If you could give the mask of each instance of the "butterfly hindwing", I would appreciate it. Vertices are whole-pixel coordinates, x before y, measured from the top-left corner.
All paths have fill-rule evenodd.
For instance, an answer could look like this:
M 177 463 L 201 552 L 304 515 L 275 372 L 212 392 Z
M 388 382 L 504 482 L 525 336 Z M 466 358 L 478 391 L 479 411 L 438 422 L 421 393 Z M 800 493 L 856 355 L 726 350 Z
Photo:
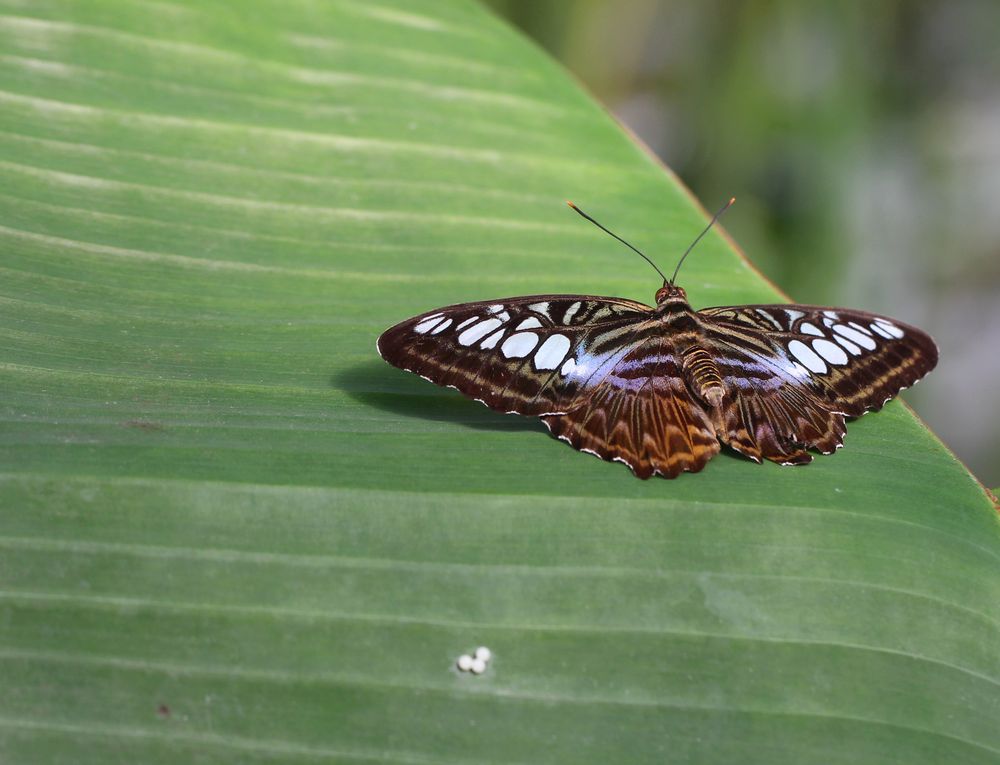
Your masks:
M 698 472 L 719 451 L 720 445 L 710 418 L 688 389 L 680 369 L 675 349 L 669 337 L 661 332 L 645 339 L 634 347 L 597 386 L 585 404 L 564 414 L 542 417 L 551 433 L 578 449 L 606 459 L 623 462 L 640 478 L 648 478 L 655 474 L 673 478 L 685 471 Z
M 565 412 L 585 402 L 619 359 L 628 353 L 634 332 L 650 322 L 651 308 L 635 301 L 570 295 L 541 295 L 455 305 L 408 319 L 385 331 L 378 340 L 378 350 L 385 359 L 396 366 L 412 371 L 439 385 L 450 386 L 498 411 L 535 415 Z

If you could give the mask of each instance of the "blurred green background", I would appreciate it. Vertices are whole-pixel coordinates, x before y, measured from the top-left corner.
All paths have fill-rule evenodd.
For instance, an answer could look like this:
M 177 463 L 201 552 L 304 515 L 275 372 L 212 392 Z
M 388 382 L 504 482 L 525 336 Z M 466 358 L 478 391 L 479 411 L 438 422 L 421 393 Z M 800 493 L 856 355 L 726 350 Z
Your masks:
M 725 226 L 753 262 L 796 301 L 855 307 L 892 315 L 930 331 L 943 353 L 939 369 L 904 397 L 987 486 L 1000 486 L 1000 201 L 1000 3 L 983 0 L 808 4 L 785 0 L 732 3 L 713 1 L 489 0 L 488 4 L 564 63 L 614 114 L 652 148 L 709 209 L 735 194 L 739 203 L 726 215 Z M 678 253 L 653 253 L 663 268 L 672 266 Z M 599 190 L 587 189 L 588 198 L 599 199 Z

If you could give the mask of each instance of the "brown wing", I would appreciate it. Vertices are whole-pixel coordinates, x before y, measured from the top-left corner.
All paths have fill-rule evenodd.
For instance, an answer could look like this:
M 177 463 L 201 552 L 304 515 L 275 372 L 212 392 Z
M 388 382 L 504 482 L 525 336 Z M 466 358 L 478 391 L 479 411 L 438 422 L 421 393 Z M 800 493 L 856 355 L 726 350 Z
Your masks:
M 639 477 L 645 479 L 657 474 L 672 478 L 685 471 L 698 472 L 721 449 L 714 428 L 704 409 L 695 401 L 685 382 L 669 339 L 662 332 L 652 333 L 621 359 L 597 387 L 584 405 L 563 414 L 542 417 L 551 433 L 576 448 L 608 460 L 623 462 Z
M 527 415 L 539 415 L 562 412 L 584 403 L 614 366 L 635 345 L 637 333 L 650 324 L 650 307 L 622 299 L 567 295 L 539 295 L 449 306 L 404 321 L 385 331 L 376 342 L 380 354 L 393 365 L 418 374 L 439 385 L 452 387 L 496 410 Z
M 904 388 L 914 384 L 937 364 L 938 352 L 930 336 L 918 329 L 886 317 L 857 311 L 798 305 L 764 305 L 704 309 L 698 312 L 728 394 L 715 423 L 721 439 L 752 459 L 766 458 L 785 464 L 802 464 L 812 460 L 806 449 L 829 453 L 840 447 L 846 432 L 844 416 L 856 417 L 880 407 Z
M 701 309 L 698 314 L 705 322 L 706 330 L 723 342 L 735 338 L 735 345 L 745 346 L 758 357 L 770 358 L 782 381 L 807 387 L 817 399 L 832 410 L 853 418 L 880 408 L 903 389 L 913 385 L 937 365 L 938 350 L 932 338 L 920 329 L 884 316 L 847 309 L 788 304 L 784 305 L 757 305 Z
M 788 385 L 767 390 L 744 387 L 735 395 L 725 397 L 721 412 L 717 414 L 717 431 L 722 441 L 744 455 L 758 462 L 763 458 L 785 465 L 805 464 L 812 461 L 812 455 L 806 450 L 813 449 L 827 455 L 842 446 L 846 428 L 843 415 L 830 411 L 808 393 L 793 386 Z

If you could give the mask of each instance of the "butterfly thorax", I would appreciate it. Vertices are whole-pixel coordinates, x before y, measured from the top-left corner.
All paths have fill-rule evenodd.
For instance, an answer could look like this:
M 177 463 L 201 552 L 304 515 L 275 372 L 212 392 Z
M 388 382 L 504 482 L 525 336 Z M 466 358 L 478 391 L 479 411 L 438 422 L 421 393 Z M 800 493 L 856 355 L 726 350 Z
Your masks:
M 656 294 L 657 306 L 655 310 L 667 327 L 672 342 L 680 357 L 682 370 L 690 389 L 704 402 L 716 409 L 721 406 L 725 393 L 722 376 L 713 356 L 705 346 L 701 322 L 696 312 L 692 309 L 682 288 L 667 283 Z

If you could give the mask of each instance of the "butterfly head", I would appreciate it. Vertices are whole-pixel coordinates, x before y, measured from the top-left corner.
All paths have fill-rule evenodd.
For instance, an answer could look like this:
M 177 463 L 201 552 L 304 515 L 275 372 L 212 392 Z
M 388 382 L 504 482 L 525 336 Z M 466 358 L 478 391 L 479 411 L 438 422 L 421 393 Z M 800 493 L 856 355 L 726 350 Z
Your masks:
M 688 300 L 685 290 L 669 281 L 665 281 L 662 287 L 655 293 L 655 301 L 658 307 L 669 303 L 682 303 L 687 304 Z

